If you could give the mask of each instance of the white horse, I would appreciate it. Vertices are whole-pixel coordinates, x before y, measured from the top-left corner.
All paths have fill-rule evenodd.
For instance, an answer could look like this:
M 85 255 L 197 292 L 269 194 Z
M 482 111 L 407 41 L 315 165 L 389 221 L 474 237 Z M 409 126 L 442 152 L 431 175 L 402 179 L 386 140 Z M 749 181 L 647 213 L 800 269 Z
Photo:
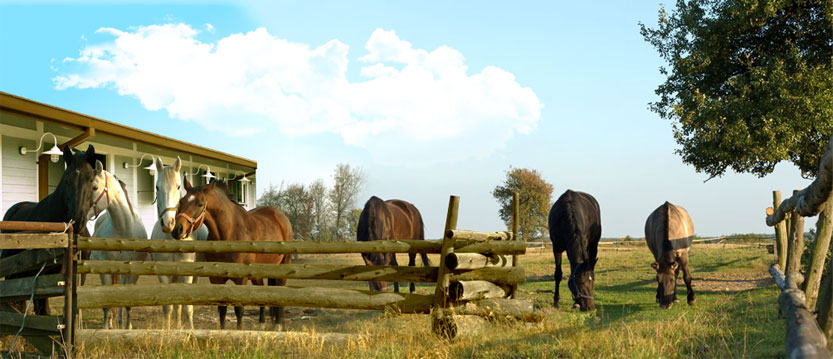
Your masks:
M 151 239 L 170 240 L 174 239 L 170 234 L 174 226 L 176 212 L 180 199 L 186 192 L 181 190 L 182 181 L 181 172 L 181 161 L 178 157 L 173 166 L 163 166 L 162 158 L 154 161 L 157 171 L 156 188 L 157 192 L 156 196 L 158 219 L 152 230 Z M 172 312 L 176 312 L 176 325 L 181 328 L 182 324 L 182 311 L 187 317 L 190 329 L 194 329 L 193 320 L 193 305 L 165 305 L 163 309 L 166 328 L 171 328 Z M 152 253 L 153 261 L 165 261 L 194 262 L 196 258 L 195 253 Z M 161 283 L 193 283 L 195 278 L 191 276 L 158 276 Z M 208 235 L 208 229 L 203 225 L 189 237 L 183 240 L 206 240 Z
M 98 219 L 95 223 L 94 237 L 105 238 L 132 238 L 147 239 L 147 233 L 141 219 L 128 199 L 123 183 L 110 173 L 104 170 L 101 162 L 97 160 L 93 187 L 95 198 L 93 209 Z M 149 253 L 128 251 L 91 251 L 90 260 L 143 261 L 149 258 Z M 102 285 L 112 285 L 115 278 L 120 278 L 120 284 L 136 284 L 139 275 L 108 275 L 100 274 Z M 130 317 L 130 307 L 125 309 L 126 322 L 122 323 L 122 310 L 119 308 L 118 323 L 119 328 L 133 329 Z M 104 308 L 104 329 L 111 328 L 112 314 L 108 308 Z

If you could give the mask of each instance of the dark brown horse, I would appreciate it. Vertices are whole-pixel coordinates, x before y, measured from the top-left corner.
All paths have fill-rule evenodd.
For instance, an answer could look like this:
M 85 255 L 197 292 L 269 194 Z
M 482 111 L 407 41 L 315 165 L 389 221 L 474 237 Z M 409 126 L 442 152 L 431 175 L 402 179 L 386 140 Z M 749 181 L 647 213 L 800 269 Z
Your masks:
M 658 286 L 656 298 L 661 308 L 670 308 L 676 300 L 676 287 L 679 271 L 683 270 L 683 277 L 687 290 L 687 303 L 692 306 L 695 302 L 695 296 L 692 286 L 692 279 L 689 264 L 689 250 L 694 234 L 694 227 L 691 218 L 686 210 L 682 207 L 666 202 L 652 212 L 646 222 L 645 228 L 646 242 L 655 259 L 651 266 L 657 271 L 657 280 Z
M 366 203 L 360 215 L 357 230 L 357 241 L 394 240 L 424 240 L 424 225 L 420 213 L 411 203 L 396 199 L 384 201 L 373 195 Z M 361 253 L 366 265 L 398 265 L 395 253 Z M 386 291 L 388 282 L 369 281 L 370 290 Z M 426 253 L 421 253 L 422 262 L 424 266 L 431 266 Z M 415 253 L 409 253 L 409 266 L 415 266 Z M 399 283 L 394 281 L 394 291 L 399 292 Z M 411 282 L 409 291 L 414 293 L 415 285 Z
M 183 186 L 187 193 L 180 201 L 172 234 L 175 239 L 184 239 L 201 226 L 203 221 L 208 229 L 208 240 L 221 241 L 292 241 L 293 233 L 289 219 L 280 211 L 271 207 L 262 207 L 249 211 L 230 199 L 228 188 L 224 182 L 215 181 L 201 187 L 192 187 L 186 179 Z M 223 262 L 249 264 L 254 263 L 262 263 L 271 264 L 290 263 L 292 256 L 280 254 L 246 253 L 219 253 L 204 255 L 207 262 Z M 243 285 L 250 280 L 257 285 L 263 285 L 262 278 L 243 278 L 209 277 L 211 284 L 223 284 L 230 280 L 237 285 Z M 274 325 L 283 326 L 283 307 L 271 307 L 270 312 Z M 243 306 L 234 306 L 237 319 L 237 328 L 242 329 Z M 218 306 L 220 328 L 225 328 L 226 306 Z M 285 285 L 287 279 L 268 279 L 269 286 Z M 264 308 L 261 306 L 259 322 L 265 323 Z
M 555 261 L 555 288 L 553 302 L 553 306 L 557 308 L 560 295 L 559 289 L 563 274 L 561 267 L 562 261 L 562 254 L 565 250 L 571 267 L 571 273 L 567 283 L 572 294 L 574 303 L 583 311 L 593 310 L 595 306 L 593 294 L 594 286 L 594 270 L 597 262 L 598 245 L 601 235 L 601 225 L 599 204 L 592 196 L 586 193 L 568 190 L 556 200 L 549 213 L 548 223 Z
M 42 200 L 38 202 L 19 202 L 8 209 L 3 217 L 3 221 L 54 222 L 73 222 L 74 233 L 89 235 L 86 226 L 88 214 L 93 204 L 95 155 L 95 148 L 90 144 L 86 152 L 79 151 L 74 154 L 68 146 L 64 146 L 63 155 L 66 168 L 54 192 L 48 195 Z M 41 315 L 49 315 L 49 310 L 47 299 L 37 299 L 34 304 L 35 313 Z M 0 250 L 0 258 L 10 256 L 23 251 L 21 250 Z M 7 279 L 35 276 L 38 271 L 22 273 L 7 277 Z M 46 268 L 41 274 L 52 274 L 60 272 L 60 266 L 52 268 Z

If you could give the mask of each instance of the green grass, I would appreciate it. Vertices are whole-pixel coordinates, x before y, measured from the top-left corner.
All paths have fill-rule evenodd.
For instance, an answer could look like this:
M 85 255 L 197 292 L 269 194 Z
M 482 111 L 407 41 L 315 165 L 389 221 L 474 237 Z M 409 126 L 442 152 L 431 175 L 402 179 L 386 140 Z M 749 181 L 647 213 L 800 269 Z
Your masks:
M 692 249 L 691 258 L 697 302 L 695 306 L 687 306 L 684 301 L 667 310 L 660 310 L 654 299 L 656 287 L 651 255 L 643 245 L 602 249 L 596 273 L 596 310 L 587 314 L 570 309 L 570 294 L 564 280 L 561 287 L 561 309 L 552 309 L 553 263 L 551 252 L 523 255 L 522 262 L 527 274 L 527 282 L 520 285 L 519 298 L 532 300 L 545 317 L 541 323 L 495 323 L 487 325 L 478 335 L 463 337 L 451 343 L 438 339 L 431 331 L 428 315 L 388 315 L 380 312 L 316 309 L 310 319 L 289 321 L 286 328 L 293 331 L 354 333 L 367 335 L 345 344 L 329 345 L 312 340 L 247 343 L 196 342 L 159 344 L 160 338 L 152 338 L 128 347 L 108 347 L 86 348 L 78 354 L 83 358 L 137 357 L 204 358 L 340 357 L 347 358 L 687 358 L 763 358 L 784 356 L 784 322 L 777 317 L 777 288 L 766 284 L 768 255 L 764 248 L 735 245 L 697 245 Z M 360 260 L 356 257 L 310 257 L 304 262 L 355 263 Z M 345 287 L 366 288 L 365 283 L 331 282 Z M 433 293 L 433 285 L 419 285 L 418 292 Z M 313 281 L 290 281 L 290 285 L 315 285 Z M 680 280 L 678 296 L 685 299 L 685 289 Z M 203 307 L 197 310 L 216 312 L 214 308 Z M 148 322 L 139 327 L 148 327 L 155 324 Z M 570 271 L 566 264 L 565 275 Z

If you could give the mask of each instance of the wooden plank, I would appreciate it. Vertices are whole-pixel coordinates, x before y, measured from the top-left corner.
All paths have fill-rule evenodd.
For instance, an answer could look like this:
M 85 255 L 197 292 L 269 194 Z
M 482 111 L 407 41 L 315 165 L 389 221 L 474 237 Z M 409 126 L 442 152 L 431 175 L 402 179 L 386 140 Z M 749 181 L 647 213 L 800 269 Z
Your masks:
M 122 329 L 86 329 L 78 331 L 78 344 L 86 347 L 106 345 L 115 346 L 126 346 L 138 343 L 159 343 L 159 345 L 168 345 L 173 342 L 182 342 L 196 340 L 201 342 L 208 341 L 230 341 L 241 344 L 248 343 L 281 340 L 289 340 L 307 342 L 339 344 L 348 342 L 352 340 L 360 340 L 366 336 L 361 334 L 327 333 L 287 332 L 239 330 L 208 330 L 204 329 L 192 330 L 135 329 L 130 330 Z
M 63 323 L 62 317 L 32 315 L 34 314 L 27 315 L 24 320 L 24 314 L 13 312 L 4 312 L 0 317 L 0 325 L 15 327 L 19 328 L 23 325 L 25 319 L 25 327 L 28 328 L 58 334 L 60 333 L 60 329 L 58 329 L 58 325 Z
M 79 238 L 77 244 L 78 250 L 132 251 L 162 253 L 240 253 L 309 254 L 369 253 L 440 253 L 442 249 L 442 241 L 432 240 L 418 241 L 406 240 L 355 242 L 321 242 L 309 241 L 299 242 L 213 241 L 168 241 L 141 239 L 115 239 L 93 238 Z M 463 253 L 507 254 L 524 254 L 526 249 L 525 243 L 518 241 L 492 241 L 488 242 L 466 241 L 455 241 L 454 246 L 454 252 Z
M 78 288 L 77 299 L 79 309 L 90 309 L 108 307 L 123 307 L 156 306 L 178 304 L 205 305 L 271 306 L 292 306 L 349 309 L 384 310 L 388 309 L 403 313 L 430 313 L 433 295 L 396 293 L 331 288 L 309 287 L 217 285 L 207 284 L 178 284 L 130 285 L 116 285 Z
M 376 280 L 384 281 L 435 283 L 438 275 L 438 267 L 378 266 L 356 266 L 313 264 L 250 264 L 203 262 L 187 262 L 97 261 L 86 260 L 77 262 L 79 274 L 123 274 L 146 275 L 165 275 L 242 278 L 275 278 L 366 281 Z M 491 267 L 467 271 L 450 272 L 450 280 L 485 280 L 501 283 L 519 283 L 524 281 L 524 271 L 522 267 Z
M 28 328 L 24 328 L 22 332 L 21 331 L 21 336 L 53 336 L 58 334 L 53 331 L 46 331 Z M 9 326 L 0 324 L 0 336 L 7 335 L 13 335 L 17 334 L 20 330 L 20 326 Z
M 0 230 L 5 231 L 23 231 L 46 232 L 64 232 L 67 227 L 64 223 L 58 222 L 37 222 L 15 221 L 0 221 Z
M 44 262 L 48 262 L 46 269 L 61 265 L 66 251 L 53 249 L 30 249 L 12 256 L 0 259 L 0 277 L 5 277 L 13 274 L 40 269 Z
M 68 241 L 68 235 L 64 233 L 0 233 L 0 249 L 32 249 L 55 248 L 66 248 Z
M 33 285 L 35 288 L 35 298 L 37 299 L 64 295 L 66 288 L 65 286 L 58 286 L 60 282 L 66 283 L 66 277 L 62 274 L 52 274 L 48 275 L 42 275 L 37 278 L 37 283 L 35 283 L 32 277 L 13 279 L 0 281 L 0 301 L 9 301 L 28 300 L 32 294 Z
M 478 280 L 474 281 L 452 281 L 449 286 L 449 296 L 452 301 L 465 301 L 495 298 L 505 298 L 511 291 L 511 286 L 501 286 L 488 281 Z
M 462 230 L 454 229 L 446 232 L 446 237 L 452 237 L 457 240 L 468 240 L 482 242 L 482 241 L 497 240 L 513 240 L 512 233 L 508 231 L 490 232 L 482 232 L 466 230 Z
M 446 257 L 445 265 L 451 270 L 458 270 L 475 269 L 487 267 L 504 267 L 512 265 L 512 256 L 490 255 L 485 255 L 477 253 L 449 253 Z

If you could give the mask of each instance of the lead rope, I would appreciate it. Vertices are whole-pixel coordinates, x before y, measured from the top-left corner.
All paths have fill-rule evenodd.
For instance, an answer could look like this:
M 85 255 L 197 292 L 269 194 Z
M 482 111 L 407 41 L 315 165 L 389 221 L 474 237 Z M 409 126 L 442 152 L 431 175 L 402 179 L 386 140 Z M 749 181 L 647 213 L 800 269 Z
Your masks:
M 20 329 L 17 332 L 14 336 L 9 347 L 9 354 L 11 354 L 14 349 L 15 342 L 20 335 L 24 329 L 25 325 L 25 321 L 30 307 L 33 302 L 36 289 L 37 280 L 39 276 L 45 268 L 47 263 L 45 261 L 41 268 L 35 276 L 34 279 L 32 292 L 29 301 L 28 301 L 24 311 Z

